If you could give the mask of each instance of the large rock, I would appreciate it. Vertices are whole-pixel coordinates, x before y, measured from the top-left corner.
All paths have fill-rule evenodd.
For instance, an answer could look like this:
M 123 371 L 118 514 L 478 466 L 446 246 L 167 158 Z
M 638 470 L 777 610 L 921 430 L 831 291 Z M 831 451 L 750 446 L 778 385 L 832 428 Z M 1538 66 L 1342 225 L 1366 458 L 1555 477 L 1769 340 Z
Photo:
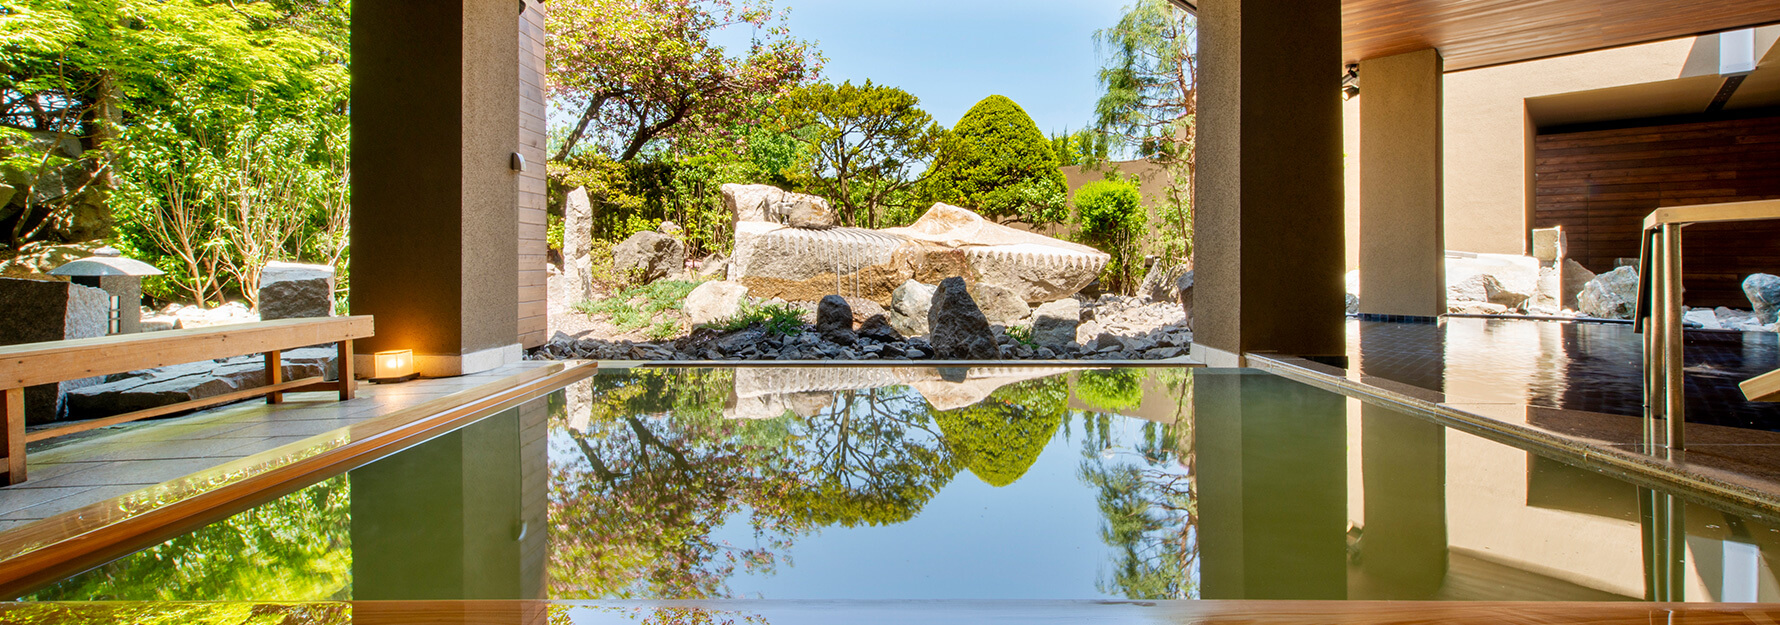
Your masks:
M 908 280 L 894 290 L 889 311 L 891 325 L 900 333 L 908 336 L 923 335 L 929 333 L 928 314 L 936 290 L 935 286 Z
M 1040 305 L 1034 315 L 1031 336 L 1034 343 L 1060 353 L 1065 346 L 1076 341 L 1078 328 L 1081 320 L 1081 303 L 1071 297 Z
M 590 299 L 593 295 L 591 269 L 591 252 L 593 215 L 591 203 L 585 188 L 578 187 L 565 195 L 562 245 L 564 278 L 567 282 L 567 303 L 572 304 Z
M 619 275 L 631 279 L 640 284 L 652 282 L 683 271 L 686 257 L 685 245 L 675 237 L 652 231 L 641 231 L 632 235 L 613 248 L 613 271 Z
M 949 250 L 960 250 L 973 280 L 1007 288 L 1029 303 L 1042 303 L 1071 296 L 1093 281 L 1110 260 L 1110 256 L 1093 248 L 997 224 L 967 209 L 941 203 L 936 205 L 910 226 L 884 230 Z
M 822 298 L 818 304 L 815 327 L 817 332 L 824 340 L 845 346 L 853 345 L 858 340 L 854 330 L 853 311 L 846 299 L 838 295 L 829 295 Z
M 735 246 L 728 274 L 731 280 L 747 286 L 756 297 L 784 299 L 788 301 L 815 301 L 828 294 L 844 292 L 887 304 L 896 286 L 916 276 L 919 249 L 906 239 L 876 231 L 855 228 L 803 229 L 755 221 L 743 221 L 736 224 Z
M 837 216 L 825 199 L 817 196 L 789 192 L 767 185 L 723 184 L 720 189 L 724 199 L 726 208 L 734 217 L 737 222 L 759 222 L 788 225 L 792 227 L 818 229 L 832 227 L 838 224 Z
M 1578 297 L 1579 311 L 1586 315 L 1600 318 L 1617 319 L 1631 319 L 1637 298 L 1638 273 L 1634 267 L 1622 266 L 1597 277 L 1586 285 Z
M 1031 311 L 1025 300 L 1007 288 L 983 282 L 968 285 L 968 291 L 972 298 L 991 324 L 1006 326 L 1021 325 L 1030 319 Z
M 1187 265 L 1177 264 L 1166 266 L 1161 262 L 1156 262 L 1146 274 L 1138 289 L 1138 296 L 1152 302 L 1172 302 L 1178 300 L 1177 277 L 1190 270 Z
M 883 343 L 896 343 L 904 340 L 904 336 L 893 327 L 885 314 L 876 314 L 867 318 L 856 330 L 858 336 Z
M 58 281 L 0 278 L 0 346 L 106 336 L 109 328 L 110 297 L 104 290 Z M 102 382 L 99 377 L 28 387 L 25 394 L 27 424 L 39 424 L 58 420 L 64 413 L 63 393 Z
M 241 356 L 218 362 L 207 361 L 137 372 L 112 381 L 75 390 L 67 395 L 68 415 L 74 418 L 96 418 L 194 400 L 265 385 L 264 362 L 259 356 Z M 283 379 L 290 380 L 319 376 L 337 380 L 336 351 L 331 348 L 306 348 L 284 352 L 282 356 Z
M 1747 277 L 1742 284 L 1743 291 L 1751 303 L 1757 320 L 1760 324 L 1773 324 L 1780 320 L 1780 277 L 1768 274 L 1757 273 Z
M 984 360 L 999 359 L 1001 355 L 997 340 L 986 317 L 969 294 L 968 287 L 963 278 L 951 277 L 940 282 L 936 289 L 929 312 L 930 342 L 935 349 L 935 358 L 953 360 Z
M 260 320 L 269 320 L 293 318 L 331 317 L 334 311 L 334 270 L 331 266 L 277 262 L 270 262 L 261 270 L 258 297 Z
M 1176 278 L 1176 291 L 1178 300 L 1183 310 L 1187 328 L 1192 328 L 1193 317 L 1194 271 L 1188 270 Z
M 693 325 L 705 324 L 733 317 L 740 313 L 741 306 L 749 292 L 747 287 L 734 283 L 719 281 L 704 282 L 691 291 L 684 302 L 683 309 L 688 318 L 688 322 Z
M 1564 310 L 1578 310 L 1577 298 L 1587 283 L 1595 278 L 1595 274 L 1573 260 L 1566 258 L 1559 264 L 1541 267 L 1537 293 L 1528 307 L 1534 312 L 1542 314 L 1552 314 Z
M 1006 288 L 1028 303 L 1050 301 L 1074 294 L 1095 277 L 1110 257 L 1091 248 L 995 224 L 967 210 L 939 203 L 911 227 L 876 230 L 852 228 L 808 229 L 749 219 L 738 220 L 730 278 L 749 287 L 756 297 L 777 297 L 792 301 L 812 301 L 831 293 L 856 294 L 887 306 L 895 289 L 908 280 L 931 282 L 950 276 L 961 276 L 971 283 L 982 282 Z
M 1457 302 L 1478 302 L 1498 304 L 1511 309 L 1521 308 L 1531 303 L 1538 290 L 1540 264 L 1537 259 L 1527 256 L 1449 252 L 1445 264 L 1449 308 Z

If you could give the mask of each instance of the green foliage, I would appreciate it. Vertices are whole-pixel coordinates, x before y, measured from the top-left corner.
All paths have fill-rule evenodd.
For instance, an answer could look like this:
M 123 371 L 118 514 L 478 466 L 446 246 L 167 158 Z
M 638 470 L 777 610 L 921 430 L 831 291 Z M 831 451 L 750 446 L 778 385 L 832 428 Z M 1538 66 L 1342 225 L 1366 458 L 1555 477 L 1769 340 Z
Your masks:
M 292 494 L 54 584 L 25 598 L 32 601 L 311 601 L 321 598 L 349 599 L 351 595 L 351 507 L 347 476 L 338 476 Z
M 759 304 L 745 301 L 737 315 L 707 325 L 719 331 L 729 332 L 755 326 L 759 327 L 770 335 L 788 336 L 801 334 L 805 326 L 804 310 L 785 304 Z
M 1096 128 L 1125 148 L 1164 167 L 1167 178 L 1161 203 L 1155 208 L 1162 227 L 1151 229 L 1152 248 L 1167 266 L 1189 259 L 1193 251 L 1193 187 L 1196 170 L 1196 18 L 1167 0 L 1137 0 L 1126 9 L 1116 26 L 1098 31 L 1095 38 L 1103 57 L 1099 80 L 1104 90 L 1096 105 Z
M 1102 275 L 1102 280 L 1109 288 L 1128 293 L 1141 278 L 1141 261 L 1138 244 L 1139 240 L 1147 230 L 1145 223 L 1146 214 L 1138 186 L 1131 182 L 1115 178 L 1090 183 L 1078 189 L 1075 195 L 1076 218 L 1081 238 L 1113 256 Z
M 665 338 L 656 335 L 669 329 L 665 326 L 673 325 L 671 337 L 678 334 L 679 328 L 675 322 L 656 322 L 660 313 L 670 310 L 682 310 L 686 297 L 701 283 L 688 281 L 660 280 L 646 285 L 625 290 L 611 296 L 577 303 L 573 307 L 578 311 L 588 315 L 606 315 L 613 324 L 626 331 L 633 331 L 647 327 L 651 327 L 650 336 L 657 338 Z
M 1036 225 L 1059 222 L 1068 215 L 1063 201 L 1066 185 L 1052 146 L 1026 112 L 1005 96 L 990 96 L 972 107 L 956 125 L 937 158 L 929 184 L 931 191 L 939 200 L 960 205 L 997 218 L 1017 220 Z
M 1031 467 L 1059 428 L 1066 411 L 1067 392 L 1058 378 L 1019 383 L 999 389 L 983 402 L 961 409 L 936 413 L 935 418 L 949 448 L 975 476 L 991 486 L 1000 487 L 1014 483 Z M 1033 393 L 1051 396 L 1052 401 L 1028 401 Z M 1065 398 L 1065 402 L 1054 401 L 1058 397 Z
M 1082 166 L 1086 169 L 1091 169 L 1108 160 L 1110 149 L 1109 136 L 1105 133 L 1084 129 L 1073 132 L 1053 133 L 1050 139 L 1053 152 L 1056 156 L 1060 166 Z
M 547 12 L 546 49 L 550 94 L 553 104 L 578 118 L 559 133 L 561 139 L 552 160 L 563 161 L 581 151 L 595 151 L 619 162 L 628 162 L 665 141 L 713 132 L 752 121 L 749 96 L 772 98 L 818 75 L 823 59 L 811 44 L 788 36 L 782 13 L 775 13 L 770 0 L 557 0 Z M 732 56 L 713 36 L 731 27 L 753 29 L 753 38 L 744 55 Z
M 1032 340 L 1032 327 L 1028 325 L 1016 325 L 1006 327 L 1006 334 L 1018 342 L 1035 349 L 1039 346 Z
M 777 113 L 782 127 L 804 146 L 794 167 L 788 168 L 791 180 L 799 189 L 831 200 L 844 224 L 870 228 L 903 224 L 882 222 L 886 206 L 904 208 L 920 199 L 911 191 L 921 181 L 915 172 L 934 156 L 946 131 L 918 106 L 918 98 L 898 88 L 873 84 L 869 79 L 863 85 L 819 83 L 798 89 L 778 103 Z
M 1077 377 L 1075 393 L 1077 398 L 1094 409 L 1109 412 L 1116 412 L 1134 409 L 1141 405 L 1143 397 L 1142 386 L 1138 371 L 1130 369 L 1086 370 Z
M 564 228 L 564 217 L 557 215 L 547 215 L 547 220 L 546 241 L 548 249 L 559 250 L 563 250 Z
M 59 198 L 16 214 L 0 236 L 0 245 L 91 230 L 80 225 L 95 218 L 83 199 L 94 188 L 111 196 L 105 202 L 117 210 L 117 247 L 166 269 L 170 276 L 149 283 L 150 295 L 212 303 L 237 294 L 251 300 L 257 293 L 258 266 L 271 259 L 344 265 L 346 254 L 346 112 L 349 2 L 271 0 L 223 2 L 199 0 L 4 0 L 0 8 L 0 123 L 52 140 L 6 153 L 4 162 L 37 161 L 34 175 L 6 180 L 41 192 L 14 196 Z M 59 159 L 48 146 L 84 147 L 77 163 Z M 78 187 L 84 191 L 62 194 L 37 187 L 52 184 Z
M 842 392 L 833 406 L 799 422 L 794 438 L 803 486 L 789 493 L 786 502 L 799 518 L 816 527 L 830 526 L 891 525 L 912 519 L 961 469 L 948 443 L 943 440 L 926 400 L 904 386 Z

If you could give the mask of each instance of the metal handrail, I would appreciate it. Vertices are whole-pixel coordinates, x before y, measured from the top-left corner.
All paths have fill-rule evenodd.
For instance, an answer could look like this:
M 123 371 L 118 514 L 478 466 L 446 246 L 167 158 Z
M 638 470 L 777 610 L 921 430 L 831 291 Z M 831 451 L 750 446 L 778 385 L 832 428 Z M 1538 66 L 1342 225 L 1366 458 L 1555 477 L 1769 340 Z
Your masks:
M 1691 224 L 1780 219 L 1780 200 L 1754 201 L 1670 207 L 1657 209 L 1644 219 L 1641 241 L 1638 294 L 1634 316 L 1635 331 L 1644 335 L 1646 441 L 1653 445 L 1661 433 L 1662 446 L 1672 451 L 1685 449 L 1685 397 L 1682 336 L 1682 228 Z M 1666 428 L 1656 429 L 1658 421 L 1665 422 Z

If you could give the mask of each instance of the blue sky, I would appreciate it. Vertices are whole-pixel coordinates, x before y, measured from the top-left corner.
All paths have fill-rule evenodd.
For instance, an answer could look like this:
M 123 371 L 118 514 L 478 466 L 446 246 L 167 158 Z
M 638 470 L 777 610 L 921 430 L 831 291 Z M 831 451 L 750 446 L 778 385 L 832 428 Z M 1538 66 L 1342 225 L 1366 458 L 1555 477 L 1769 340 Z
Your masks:
M 829 60 L 824 76 L 832 81 L 872 82 L 899 87 L 919 97 L 923 108 L 938 122 L 950 128 L 973 104 L 990 95 L 1005 95 L 1020 104 L 1046 133 L 1087 126 L 1099 91 L 1095 75 L 1099 62 L 1092 38 L 1093 31 L 1115 24 L 1126 0 L 775 0 L 775 8 L 791 8 L 789 23 L 793 36 L 816 42 Z M 746 33 L 736 33 L 745 42 Z

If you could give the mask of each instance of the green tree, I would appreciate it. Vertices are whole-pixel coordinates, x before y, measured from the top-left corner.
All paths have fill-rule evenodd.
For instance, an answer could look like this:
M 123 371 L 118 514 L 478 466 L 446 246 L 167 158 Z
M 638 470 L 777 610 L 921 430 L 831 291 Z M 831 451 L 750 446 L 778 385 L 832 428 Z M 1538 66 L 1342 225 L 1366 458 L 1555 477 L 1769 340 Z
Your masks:
M 1165 227 L 1155 230 L 1152 237 L 1159 245 L 1159 256 L 1167 265 L 1186 261 L 1193 252 L 1193 187 L 1196 170 L 1196 18 L 1168 0 L 1137 0 L 1126 9 L 1117 25 L 1096 32 L 1095 38 L 1103 60 L 1099 76 L 1104 91 L 1096 105 L 1096 128 L 1124 147 L 1163 166 L 1168 178 L 1158 216 Z
M 0 245 L 13 246 L 29 240 L 67 240 L 107 234 L 111 205 L 141 209 L 118 220 L 122 245 L 169 270 L 174 281 L 225 281 L 234 292 L 251 289 L 252 271 L 228 272 L 264 261 L 241 254 L 240 243 L 254 239 L 255 226 L 234 215 L 199 211 L 172 234 L 183 238 L 172 247 L 143 232 L 175 204 L 245 195 L 302 215 L 282 222 L 300 229 L 263 251 L 275 258 L 329 261 L 344 257 L 344 232 L 317 232 L 345 221 L 325 214 L 329 208 L 344 212 L 345 115 L 349 2 L 317 0 L 249 0 L 224 3 L 200 0 L 0 0 L 0 131 L 12 146 L 3 156 L 6 183 L 19 191 L 0 211 Z M 155 169 L 139 166 L 174 149 L 201 161 L 255 152 L 240 143 L 278 144 L 294 137 L 297 143 L 277 146 L 289 157 L 273 165 L 254 157 L 229 166 L 245 170 L 207 178 L 170 166 Z M 203 248 L 208 261 L 195 264 L 209 275 L 198 279 L 170 247 Z M 184 290 L 195 299 L 214 299 L 223 286 Z M 301 182 L 272 189 L 246 188 L 258 182 L 294 178 Z M 124 197 L 105 199 L 114 188 L 124 191 Z
M 1003 220 L 1015 220 L 1034 225 L 1062 222 L 1067 216 L 1065 198 L 1066 184 L 1052 146 L 1027 113 L 1009 98 L 997 95 L 982 100 L 968 111 L 954 128 L 936 160 L 930 182 L 933 194 L 941 201 L 954 203 Z
M 796 186 L 834 202 L 845 224 L 878 228 L 883 206 L 909 197 L 908 191 L 923 180 L 915 171 L 932 172 L 924 166 L 934 155 L 945 132 L 919 105 L 918 98 L 898 88 L 874 84 L 868 80 L 862 85 L 820 83 L 796 90 L 779 103 L 778 114 L 783 127 L 807 146 L 791 177 Z
M 1129 181 L 1115 178 L 1090 183 L 1078 189 L 1075 195 L 1076 221 L 1080 228 L 1081 237 L 1112 256 L 1101 278 L 1110 288 L 1127 293 L 1136 286 L 1142 268 L 1137 245 L 1138 239 L 1145 230 L 1145 212 L 1138 187 Z
M 549 5 L 546 50 L 552 105 L 577 113 L 575 122 L 563 134 L 552 160 L 565 161 L 589 140 L 598 151 L 618 162 L 633 160 L 659 138 L 721 129 L 746 119 L 752 96 L 775 97 L 818 74 L 822 59 L 808 43 L 789 37 L 781 15 L 773 12 L 770 0 L 562 0 Z M 742 56 L 731 56 L 711 36 L 731 26 L 754 28 L 755 38 Z

